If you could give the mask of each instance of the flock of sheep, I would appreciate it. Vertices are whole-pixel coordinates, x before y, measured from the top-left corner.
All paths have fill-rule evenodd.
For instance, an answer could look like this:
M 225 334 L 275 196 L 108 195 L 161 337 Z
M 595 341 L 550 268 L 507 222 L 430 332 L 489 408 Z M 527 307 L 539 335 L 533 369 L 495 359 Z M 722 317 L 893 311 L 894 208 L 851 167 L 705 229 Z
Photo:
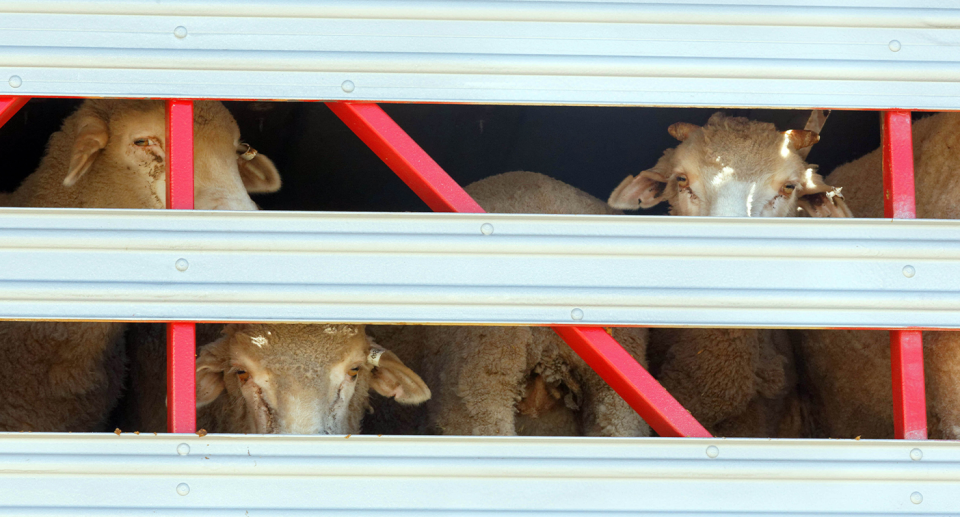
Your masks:
M 198 325 L 197 390 L 198 425 L 210 432 L 256 433 L 649 436 L 651 428 L 551 330 L 539 327 L 232 324 Z M 615 328 L 612 335 L 710 431 L 720 436 L 885 438 L 893 435 L 889 339 L 883 331 Z M 668 129 L 681 144 L 666 151 L 653 167 L 623 181 L 605 203 L 569 185 L 534 172 L 513 172 L 486 178 L 465 188 L 486 211 L 499 213 L 622 214 L 621 210 L 669 203 L 672 215 L 747 216 L 882 217 L 880 150 L 835 170 L 825 179 L 804 161 L 805 149 L 817 142 L 817 133 L 805 130 L 777 131 L 773 125 L 717 114 L 702 127 L 680 122 Z M 161 432 L 165 430 L 165 344 L 163 324 L 0 322 L 1 372 L 9 380 L 0 408 L 0 431 L 100 431 L 113 429 Z M 0 205 L 22 207 L 164 208 L 165 201 L 164 104 L 158 101 L 88 100 L 52 135 L 40 167 L 13 193 L 2 196 Z M 195 103 L 195 204 L 197 209 L 256 210 L 248 193 L 277 191 L 281 177 L 270 160 L 240 141 L 238 125 L 220 102 Z M 918 215 L 930 218 L 960 218 L 953 193 L 959 191 L 960 113 L 932 115 L 914 125 Z M 924 336 L 930 437 L 960 439 L 960 343 L 953 333 L 927 332 Z

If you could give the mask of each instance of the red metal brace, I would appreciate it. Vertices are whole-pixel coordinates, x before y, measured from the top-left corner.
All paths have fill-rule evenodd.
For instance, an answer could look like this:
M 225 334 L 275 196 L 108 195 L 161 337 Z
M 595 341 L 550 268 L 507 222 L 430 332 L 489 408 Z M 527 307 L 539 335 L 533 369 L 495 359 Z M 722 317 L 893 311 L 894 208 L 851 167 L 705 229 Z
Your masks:
M 891 362 L 892 370 L 895 437 L 899 439 L 927 439 L 927 432 L 922 331 L 905 329 L 891 331 Z M 884 217 L 911 219 L 916 217 L 911 116 L 910 111 L 887 111 L 882 113 L 882 148 L 884 195 Z
M 9 96 L 5 97 L 0 97 L 0 128 L 15 115 L 30 99 L 30 97 L 20 96 Z
M 662 436 L 710 437 L 710 433 L 702 426 L 643 368 L 610 336 L 600 327 L 559 327 L 552 327 L 588 365 L 592 368 Z M 483 209 L 376 104 L 359 104 L 343 102 L 329 102 L 328 106 L 342 120 L 413 190 L 435 211 L 483 213 Z
M 192 433 L 196 431 L 195 347 L 195 322 L 172 322 L 167 324 L 167 431 L 173 433 Z M 193 102 L 184 100 L 168 100 L 166 104 L 167 181 L 166 202 L 168 209 L 194 209 L 194 147 L 193 143 L 194 129 Z

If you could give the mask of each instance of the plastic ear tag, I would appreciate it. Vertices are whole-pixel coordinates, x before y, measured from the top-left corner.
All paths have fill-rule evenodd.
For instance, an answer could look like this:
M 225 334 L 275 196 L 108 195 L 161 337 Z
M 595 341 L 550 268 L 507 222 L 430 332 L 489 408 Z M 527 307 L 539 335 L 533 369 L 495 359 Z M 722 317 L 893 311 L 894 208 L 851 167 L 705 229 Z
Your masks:
M 245 150 L 241 153 L 238 149 L 239 158 L 245 161 L 249 161 L 253 159 L 257 156 L 258 152 L 247 143 L 242 143 L 241 146 L 245 146 Z
M 385 351 L 384 349 L 375 348 L 371 348 L 370 352 L 368 356 L 368 363 L 375 367 L 379 366 L 379 362 L 380 358 Z

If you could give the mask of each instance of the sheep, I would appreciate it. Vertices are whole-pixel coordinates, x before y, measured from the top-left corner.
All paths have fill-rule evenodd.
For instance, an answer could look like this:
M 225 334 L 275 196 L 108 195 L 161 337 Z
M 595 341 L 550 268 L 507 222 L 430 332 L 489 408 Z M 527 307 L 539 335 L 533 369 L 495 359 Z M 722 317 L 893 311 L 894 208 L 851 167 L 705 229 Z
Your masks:
M 814 398 L 814 414 L 818 435 L 841 438 L 893 438 L 892 392 L 889 333 L 884 331 L 838 330 L 811 330 L 800 332 L 800 347 L 805 363 L 804 373 Z M 942 113 L 919 120 L 913 127 L 914 160 L 917 216 L 921 218 L 960 219 L 960 205 L 955 201 L 960 193 L 960 157 L 956 154 L 960 146 L 960 113 Z M 923 342 L 929 437 L 942 439 L 960 439 L 960 335 L 953 332 L 924 332 Z M 883 214 L 882 151 L 878 149 L 836 169 L 827 177 L 831 183 L 843 187 L 850 201 L 850 208 L 859 217 L 881 218 Z
M 209 432 L 275 434 L 356 434 L 360 432 L 361 419 L 367 409 L 370 390 L 404 405 L 419 405 L 431 397 L 430 390 L 420 377 L 400 361 L 394 353 L 381 347 L 365 334 L 363 325 L 330 324 L 324 325 L 291 324 L 198 325 L 198 343 L 207 342 L 199 351 L 196 363 L 197 426 Z M 162 432 L 166 430 L 165 391 L 165 334 L 163 325 L 139 325 L 131 336 L 131 354 L 134 358 L 132 385 L 127 428 L 142 431 Z
M 841 192 L 824 182 L 813 166 L 807 165 L 797 152 L 814 144 L 820 139 L 815 132 L 804 130 L 777 131 L 773 125 L 715 113 L 704 127 L 682 122 L 671 125 L 667 131 L 682 143 L 666 151 L 653 168 L 624 179 L 611 195 L 607 203 L 619 209 L 648 208 L 665 201 L 670 204 L 670 215 L 776 217 L 803 215 L 818 217 L 851 217 Z M 728 329 L 651 329 L 649 351 L 653 374 L 673 396 L 713 433 L 726 436 L 795 436 L 801 433 L 800 404 L 795 394 L 796 376 L 790 339 L 784 330 Z
M 15 192 L 5 195 L 0 201 L 7 206 L 25 207 L 122 208 L 163 208 L 165 203 L 165 113 L 162 101 L 126 100 L 86 100 L 49 139 L 46 153 L 37 170 L 27 177 Z M 106 417 L 120 396 L 125 358 L 122 323 L 98 322 L 0 322 L 0 352 L 4 357 L 0 372 L 9 381 L 0 408 L 0 431 L 102 431 Z M 220 102 L 196 102 L 195 107 L 195 204 L 198 209 L 257 209 L 247 192 L 273 192 L 280 187 L 279 175 L 270 160 L 239 141 L 239 127 Z
M 457 435 L 536 435 L 647 436 L 650 428 L 628 405 L 551 330 L 546 328 L 470 326 L 466 327 L 386 326 L 369 328 L 373 336 L 421 374 L 436 395 L 416 415 L 376 408 L 368 430 L 380 433 L 417 433 Z M 604 214 L 621 213 L 593 197 L 569 185 L 537 173 L 517 171 L 494 176 L 469 185 L 466 190 L 486 211 L 503 213 Z M 634 358 L 645 364 L 646 328 L 617 328 L 612 333 Z
M 612 207 L 627 210 L 652 207 L 664 201 L 670 203 L 670 215 L 703 216 L 781 217 L 802 214 L 819 217 L 852 217 L 839 190 L 825 183 L 814 166 L 807 165 L 797 152 L 819 141 L 817 133 L 806 130 L 777 131 L 773 124 L 726 116 L 718 112 L 713 115 L 703 127 L 683 122 L 674 123 L 667 131 L 682 143 L 675 148 L 668 149 L 653 167 L 635 176 L 627 176 L 610 195 L 608 202 Z

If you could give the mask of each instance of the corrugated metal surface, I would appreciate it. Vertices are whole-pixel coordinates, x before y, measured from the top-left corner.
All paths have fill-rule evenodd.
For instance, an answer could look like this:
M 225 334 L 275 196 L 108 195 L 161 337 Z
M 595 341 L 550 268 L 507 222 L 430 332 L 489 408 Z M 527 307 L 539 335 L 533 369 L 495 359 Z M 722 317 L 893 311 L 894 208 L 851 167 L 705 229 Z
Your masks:
M 450 323 L 611 324 L 808 327 L 813 326 L 886 327 L 922 326 L 960 328 L 960 221 L 914 220 L 845 220 L 459 214 L 419 214 L 252 212 L 245 213 L 109 210 L 1 209 L 0 214 L 0 314 L 7 319 L 33 318 L 127 320 L 424 322 Z M 907 278 L 904 267 L 913 266 L 916 275 Z M 482 225 L 491 224 L 492 234 L 484 235 Z M 573 320 L 574 309 L 582 310 L 582 319 Z
M 110 1 L 6 0 L 0 4 L 0 94 L 92 96 L 171 96 L 279 99 L 326 99 L 503 103 L 555 103 L 703 106 L 842 107 L 950 109 L 960 108 L 960 1 L 785 1 L 781 0 L 667 4 L 644 1 L 350 1 Z
M 685 516 L 704 515 L 955 515 L 960 505 L 960 450 L 953 444 L 915 441 L 777 441 L 702 439 L 597 439 L 473 437 L 355 437 L 236 436 L 34 435 L 12 434 L 0 438 L 0 515 L 138 516 L 143 515 L 301 515 L 327 511 L 324 515 L 603 515 Z M 190 449 L 184 456 L 177 452 L 181 443 Z

